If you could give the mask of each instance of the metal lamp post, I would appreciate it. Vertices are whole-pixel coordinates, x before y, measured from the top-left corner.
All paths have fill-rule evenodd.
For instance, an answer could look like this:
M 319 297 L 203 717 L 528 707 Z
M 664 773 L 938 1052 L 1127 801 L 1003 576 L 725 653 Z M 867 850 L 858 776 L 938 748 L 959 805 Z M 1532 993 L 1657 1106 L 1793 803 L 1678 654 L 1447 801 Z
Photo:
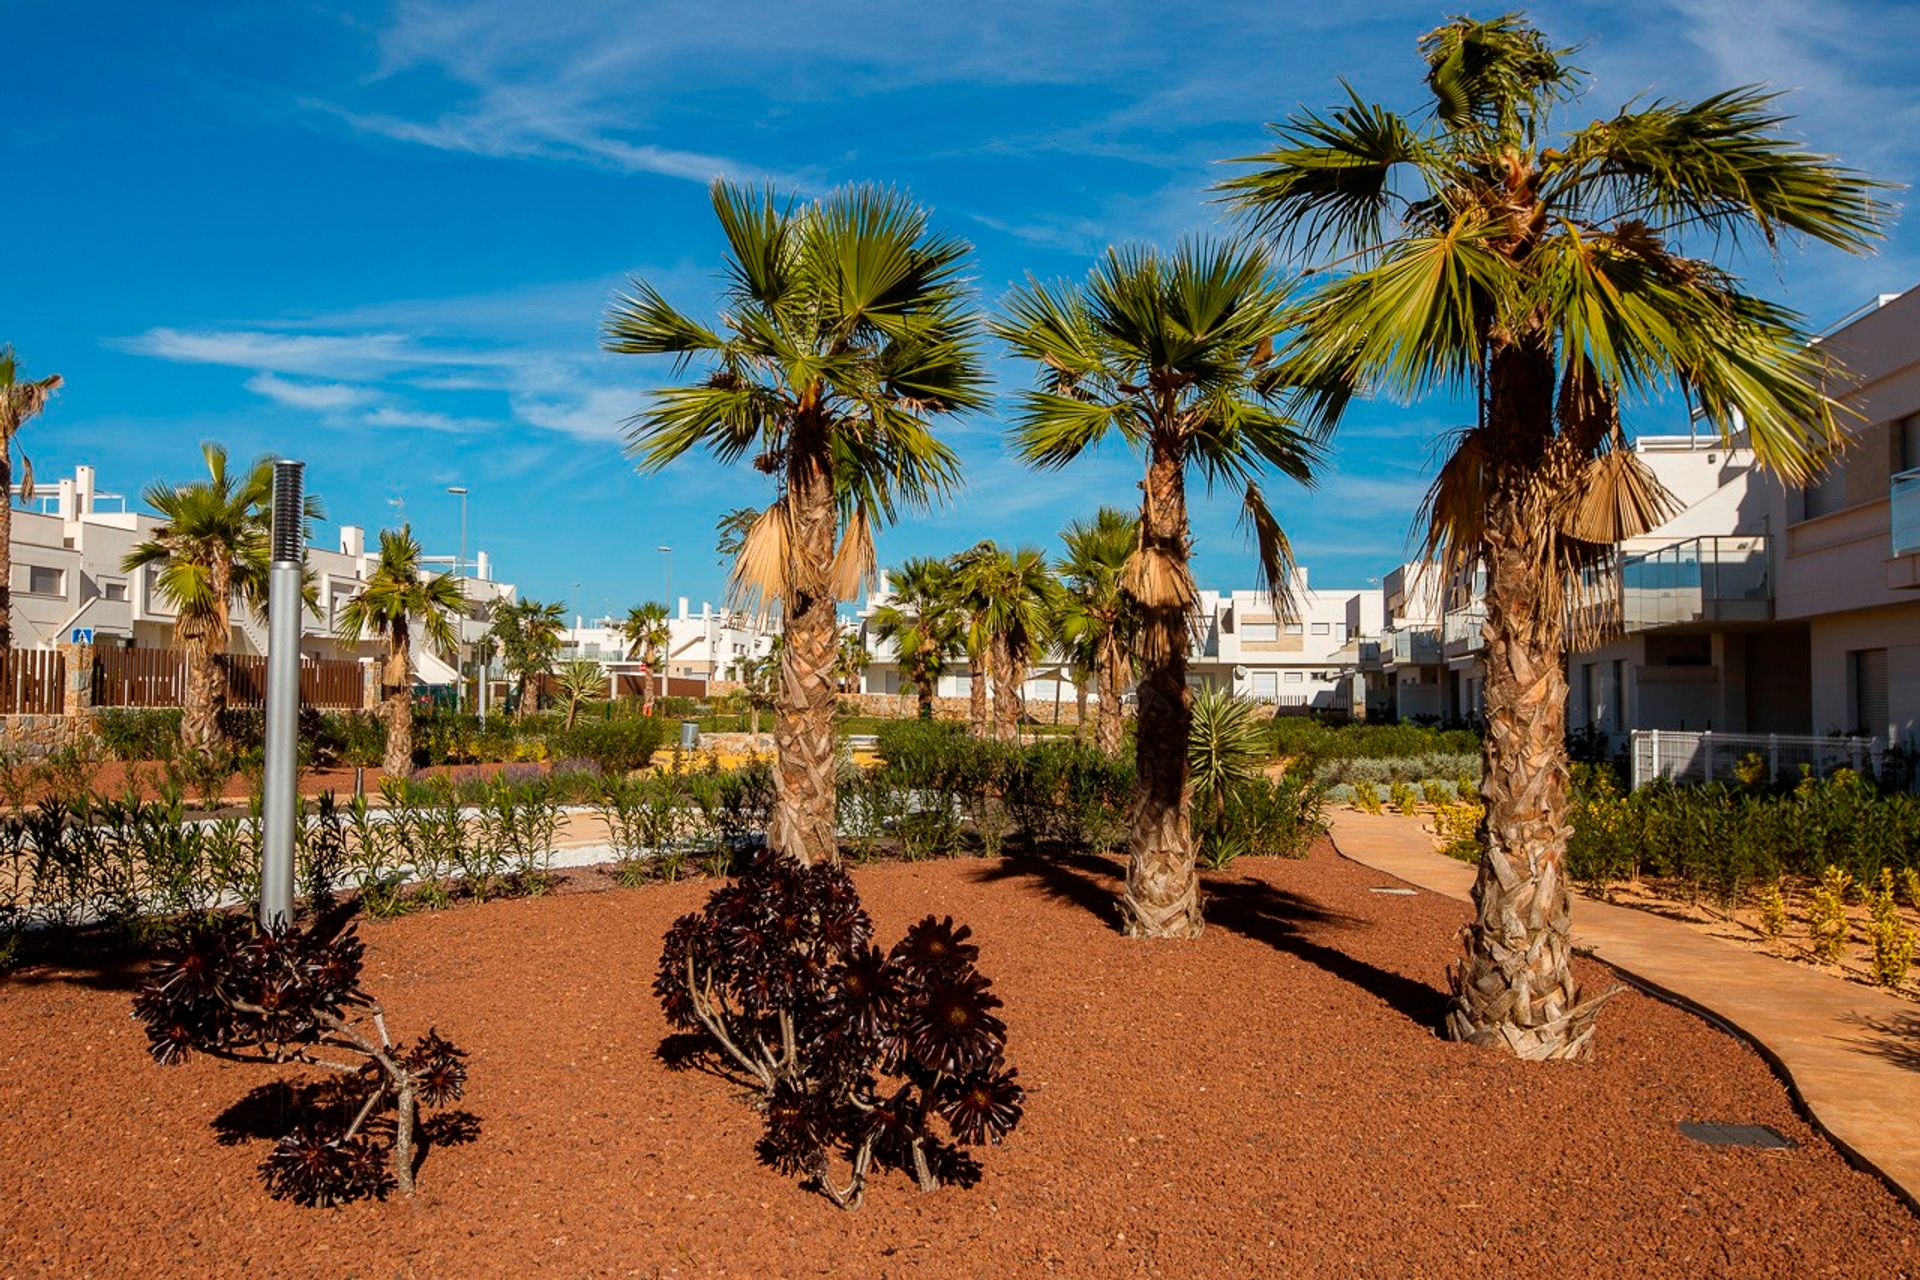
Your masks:
M 465 600 L 465 588 L 461 581 L 464 577 L 467 545 L 467 502 L 469 490 L 464 486 L 447 486 L 446 493 L 460 498 L 460 533 L 459 548 L 453 574 Z M 461 668 L 460 679 L 456 681 L 456 711 L 464 711 L 466 649 L 465 632 L 465 615 L 463 610 L 459 648 L 456 654 L 456 660 Z
M 296 779 L 302 597 L 303 527 L 303 462 L 284 460 L 273 463 L 264 749 L 263 826 L 259 919 L 268 928 L 289 924 L 293 913 L 294 841 L 297 804 Z

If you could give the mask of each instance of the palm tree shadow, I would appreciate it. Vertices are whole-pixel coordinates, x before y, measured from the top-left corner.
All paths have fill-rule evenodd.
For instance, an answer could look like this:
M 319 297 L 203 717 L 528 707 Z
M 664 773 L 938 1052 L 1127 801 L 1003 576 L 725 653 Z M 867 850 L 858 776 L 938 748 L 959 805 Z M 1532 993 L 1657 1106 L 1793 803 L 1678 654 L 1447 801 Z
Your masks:
M 1370 927 L 1362 919 L 1326 909 L 1303 895 L 1282 889 L 1251 875 L 1232 879 L 1211 876 L 1204 882 L 1206 922 L 1299 958 L 1371 994 L 1411 1020 L 1436 1032 L 1443 1025 L 1448 996 L 1443 990 L 1370 963 L 1309 935 L 1317 927 Z M 1082 851 L 1068 850 L 1048 853 L 1010 852 L 999 860 L 983 864 L 972 874 L 977 883 L 1023 880 L 1053 899 L 1079 906 L 1118 931 L 1122 922 L 1116 900 L 1123 869 L 1117 860 Z
M 1903 1013 L 1888 1019 L 1862 1018 L 1858 1022 L 1870 1034 L 1853 1041 L 1856 1051 L 1876 1056 L 1906 1070 L 1920 1072 L 1920 1015 Z

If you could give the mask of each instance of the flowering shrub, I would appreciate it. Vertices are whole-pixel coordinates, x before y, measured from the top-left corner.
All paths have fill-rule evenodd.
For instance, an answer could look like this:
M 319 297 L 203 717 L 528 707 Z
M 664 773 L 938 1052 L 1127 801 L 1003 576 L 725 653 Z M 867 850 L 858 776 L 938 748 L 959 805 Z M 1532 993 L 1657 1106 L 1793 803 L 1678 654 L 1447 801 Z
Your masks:
M 269 1195 L 311 1206 L 327 1206 L 366 1196 L 384 1197 L 394 1185 L 412 1194 L 419 1106 L 440 1106 L 461 1096 L 466 1080 L 465 1053 L 432 1030 L 404 1047 L 391 1041 L 380 1006 L 359 986 L 364 949 L 351 928 L 333 934 L 318 925 L 260 928 L 249 917 L 229 915 L 206 920 L 179 935 L 134 999 L 134 1014 L 145 1026 L 151 1055 L 162 1065 L 178 1065 L 196 1052 L 233 1061 L 315 1064 L 341 1073 L 340 1089 L 355 1099 L 358 1109 L 320 1108 L 278 1141 L 260 1166 Z M 352 1118 L 330 1129 L 324 1118 Z
M 668 931 L 654 988 L 672 1025 L 701 1036 L 703 1045 L 755 1088 L 765 1121 L 761 1157 L 782 1173 L 803 1175 L 842 1208 L 857 1208 L 873 1169 L 891 1167 L 910 1173 L 924 1192 L 946 1183 L 972 1185 L 980 1167 L 962 1148 L 998 1142 L 1018 1124 L 1025 1099 L 1015 1071 L 1004 1062 L 1005 1030 L 990 983 L 973 965 L 978 953 L 967 928 L 928 915 L 888 952 L 871 944 L 872 927 L 850 880 L 837 865 L 802 866 L 790 859 L 764 853 L 737 879 L 712 892 L 702 913 L 685 915 Z M 850 1168 L 843 1186 L 829 1167 L 835 1151 L 844 1153 Z

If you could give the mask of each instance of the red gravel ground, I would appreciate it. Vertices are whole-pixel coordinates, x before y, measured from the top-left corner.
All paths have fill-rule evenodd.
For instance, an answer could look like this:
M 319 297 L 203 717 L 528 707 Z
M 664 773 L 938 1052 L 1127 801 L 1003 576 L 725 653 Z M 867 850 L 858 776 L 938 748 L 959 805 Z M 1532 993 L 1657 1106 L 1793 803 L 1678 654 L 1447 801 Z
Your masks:
M 1802 1121 L 1757 1055 L 1694 1017 L 1630 991 L 1606 1008 L 1593 1064 L 1532 1066 L 1435 1039 L 1440 970 L 1465 909 L 1443 898 L 1370 894 L 1383 878 L 1322 849 L 1303 862 L 1245 861 L 1210 879 L 1210 929 L 1196 944 L 1126 942 L 1106 922 L 1114 866 L 1094 859 L 885 865 L 855 872 L 883 936 L 933 909 L 972 923 L 1000 993 L 1030 1106 L 1008 1144 L 985 1152 L 981 1185 L 923 1196 L 894 1174 L 850 1215 L 754 1162 L 757 1117 L 717 1078 L 668 1072 L 653 1055 L 667 1029 L 648 991 L 661 931 L 711 887 L 699 882 L 499 903 L 367 926 L 369 984 L 409 1036 L 430 1018 L 472 1052 L 468 1106 L 482 1118 L 478 1142 L 429 1154 L 417 1199 L 313 1212 L 266 1200 L 253 1173 L 264 1143 L 218 1144 L 214 1119 L 273 1072 L 203 1060 L 169 1071 L 151 1064 L 128 1012 L 127 976 L 28 971 L 0 989 L 0 1274 L 75 1276 L 899 1275 L 1898 1276 L 1915 1274 L 1920 1225 L 1876 1180 L 1853 1170 Z M 1803 1145 L 1786 1153 L 1707 1148 L 1674 1132 L 1687 1119 L 1769 1123 Z

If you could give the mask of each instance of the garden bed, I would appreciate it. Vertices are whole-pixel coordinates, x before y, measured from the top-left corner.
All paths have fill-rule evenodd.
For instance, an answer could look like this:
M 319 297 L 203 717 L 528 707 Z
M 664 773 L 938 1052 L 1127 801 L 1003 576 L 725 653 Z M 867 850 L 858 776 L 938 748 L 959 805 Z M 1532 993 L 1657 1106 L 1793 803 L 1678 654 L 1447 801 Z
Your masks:
M 880 1180 L 851 1215 L 754 1161 L 759 1120 L 721 1080 L 665 1068 L 654 1054 L 669 1029 L 649 991 L 662 932 L 712 887 L 703 881 L 498 902 L 366 925 L 368 982 L 407 1028 L 431 1019 L 472 1053 L 466 1106 L 480 1118 L 477 1142 L 428 1152 L 418 1197 L 317 1212 L 265 1199 L 253 1170 L 268 1143 L 215 1130 L 274 1071 L 198 1059 L 172 1071 L 152 1065 L 127 1007 L 135 974 L 29 969 L 0 984 L 0 1242 L 10 1274 L 573 1275 L 1458 1274 L 1547 1267 L 1557 1275 L 1910 1275 L 1920 1226 L 1873 1178 L 1853 1170 L 1807 1126 L 1757 1055 L 1694 1017 L 1630 991 L 1606 1007 L 1592 1064 L 1535 1066 L 1435 1039 L 1441 969 L 1467 908 L 1438 896 L 1373 894 L 1386 880 L 1320 845 L 1305 861 L 1243 859 L 1209 879 L 1211 927 L 1198 943 L 1147 945 L 1119 938 L 1108 922 L 1118 863 L 1087 856 L 873 865 L 853 873 L 883 937 L 931 910 L 971 923 L 995 980 L 1028 1097 L 1027 1117 L 1006 1146 L 983 1153 L 982 1183 L 923 1196 L 899 1176 Z M 1783 1152 L 1711 1148 L 1675 1132 L 1687 1120 L 1768 1124 L 1801 1145 Z M 1591 987 L 1614 981 L 1603 967 L 1581 962 Z M 576 890 L 608 883 L 576 872 Z

